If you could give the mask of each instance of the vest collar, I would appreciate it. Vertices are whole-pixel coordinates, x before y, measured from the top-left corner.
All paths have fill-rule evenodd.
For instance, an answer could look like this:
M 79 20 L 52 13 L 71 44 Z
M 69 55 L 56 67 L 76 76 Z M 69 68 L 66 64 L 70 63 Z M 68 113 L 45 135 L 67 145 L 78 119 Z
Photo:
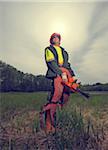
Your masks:
M 64 49 L 64 48 L 60 46 L 59 46 L 63 51 Z M 50 45 L 50 47 L 55 48 L 53 45 Z

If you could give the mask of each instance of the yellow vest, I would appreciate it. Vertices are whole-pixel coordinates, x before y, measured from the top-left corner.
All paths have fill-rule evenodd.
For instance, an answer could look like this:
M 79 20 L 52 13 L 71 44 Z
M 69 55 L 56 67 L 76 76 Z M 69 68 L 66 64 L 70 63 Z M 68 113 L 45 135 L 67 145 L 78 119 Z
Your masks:
M 55 48 L 58 55 L 58 61 L 59 65 L 62 65 L 64 61 L 63 59 L 62 50 L 59 46 L 54 46 L 56 45 L 52 46 Z M 45 53 L 46 57 L 46 61 L 48 62 L 51 61 L 55 59 L 54 56 L 54 55 L 47 47 L 46 51 L 46 55 Z

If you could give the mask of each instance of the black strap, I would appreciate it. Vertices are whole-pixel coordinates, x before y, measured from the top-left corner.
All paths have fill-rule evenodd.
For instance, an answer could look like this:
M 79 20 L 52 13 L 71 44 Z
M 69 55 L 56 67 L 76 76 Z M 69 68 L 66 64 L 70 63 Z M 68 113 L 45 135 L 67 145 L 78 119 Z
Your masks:
M 47 106 L 49 104 L 63 104 L 63 102 L 57 101 L 58 102 L 50 101 L 52 102 L 48 102 L 45 106 Z

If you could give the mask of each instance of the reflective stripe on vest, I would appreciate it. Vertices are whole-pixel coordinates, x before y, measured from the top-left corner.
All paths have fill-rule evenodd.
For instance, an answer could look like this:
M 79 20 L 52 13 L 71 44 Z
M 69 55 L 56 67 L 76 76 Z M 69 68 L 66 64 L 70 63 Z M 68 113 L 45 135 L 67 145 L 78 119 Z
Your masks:
M 58 46 L 54 46 L 57 52 L 58 56 L 58 62 L 61 66 L 63 63 L 63 58 L 62 49 Z
M 47 48 L 46 51 L 45 56 L 46 54 L 46 61 L 49 62 L 55 59 L 54 56 L 55 55 L 51 52 L 52 51 Z

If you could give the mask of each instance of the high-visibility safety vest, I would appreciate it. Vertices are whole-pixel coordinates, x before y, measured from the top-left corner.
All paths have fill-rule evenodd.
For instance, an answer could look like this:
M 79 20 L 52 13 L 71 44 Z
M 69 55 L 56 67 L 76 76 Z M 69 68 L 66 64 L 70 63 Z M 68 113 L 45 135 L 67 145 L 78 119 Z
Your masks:
M 54 46 L 50 45 L 50 46 L 45 48 L 45 59 L 48 69 L 46 75 L 46 77 L 51 78 L 52 78 L 57 76 L 57 74 L 60 75 L 62 74 L 61 70 L 58 68 L 61 66 L 66 68 L 70 70 L 72 75 L 74 74 L 70 66 L 70 63 L 68 61 L 68 54 L 63 47 Z
M 57 61 L 59 65 L 63 65 L 64 60 L 62 50 L 62 48 L 58 46 L 53 46 L 55 49 L 57 54 L 56 55 L 56 56 L 58 60 Z M 55 59 L 54 52 L 52 52 L 48 47 L 46 50 L 46 61 L 49 62 Z

